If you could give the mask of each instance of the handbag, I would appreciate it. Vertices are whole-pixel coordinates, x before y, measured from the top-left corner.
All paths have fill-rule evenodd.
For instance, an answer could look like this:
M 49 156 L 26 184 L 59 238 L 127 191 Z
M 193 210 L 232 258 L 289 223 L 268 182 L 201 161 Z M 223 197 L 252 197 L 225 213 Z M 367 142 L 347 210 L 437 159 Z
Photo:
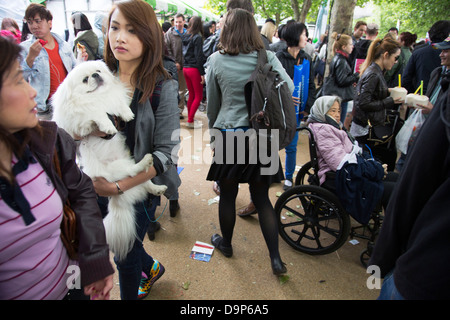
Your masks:
M 63 243 L 67 251 L 68 255 L 71 260 L 77 260 L 78 256 L 78 241 L 76 235 L 76 215 L 70 206 L 68 198 L 63 207 L 63 216 L 61 224 L 61 232 L 60 236 Z M 60 166 L 59 159 L 57 152 L 55 151 L 53 158 L 54 163 L 56 171 L 60 178 L 62 179 L 62 175 Z
M 296 112 L 297 122 L 297 126 L 299 126 L 300 122 L 303 118 L 303 114 L 301 112 L 305 110 L 308 99 L 309 84 L 310 70 L 311 66 L 309 60 L 305 58 L 302 63 L 298 60 L 296 65 L 294 65 L 294 74 L 293 81 L 295 88 L 292 96 L 300 99 L 300 106 L 295 106 Z
M 386 115 L 384 123 L 377 125 L 373 126 L 368 118 L 369 131 L 369 135 L 367 140 L 372 142 L 376 145 L 381 145 L 388 144 L 393 138 L 395 134 L 395 129 L 397 120 L 397 116 Z

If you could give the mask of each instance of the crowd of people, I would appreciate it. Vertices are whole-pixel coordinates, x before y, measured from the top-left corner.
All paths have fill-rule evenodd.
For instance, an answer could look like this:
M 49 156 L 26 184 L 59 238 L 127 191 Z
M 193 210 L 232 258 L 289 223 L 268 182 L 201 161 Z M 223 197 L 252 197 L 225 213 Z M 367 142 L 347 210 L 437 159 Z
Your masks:
M 93 27 L 84 13 L 74 11 L 71 16 L 75 38 L 72 46 L 52 30 L 53 15 L 44 5 L 30 4 L 26 10 L 22 32 L 13 19 L 3 17 L 0 41 L 0 192 L 0 299 L 108 299 L 112 285 L 112 268 L 102 220 L 108 197 L 122 193 L 150 179 L 155 179 L 169 185 L 170 215 L 174 218 L 179 210 L 178 191 L 181 182 L 172 155 L 180 139 L 174 135 L 187 113 L 186 128 L 196 130 L 203 126 L 195 117 L 200 107 L 205 109 L 209 128 L 221 133 L 212 137 L 213 160 L 207 177 L 220 197 L 218 211 L 221 234 L 212 234 L 211 242 L 226 258 L 233 255 L 232 240 L 236 217 L 257 214 L 269 254 L 273 274 L 280 275 L 288 272 L 278 249 L 278 223 L 269 195 L 270 185 L 284 181 L 284 191 L 293 186 L 298 146 L 298 132 L 285 150 L 285 166 L 281 165 L 279 155 L 272 155 L 271 160 L 279 163 L 278 170 L 269 174 L 262 173 L 267 164 L 262 158 L 248 159 L 251 147 L 263 148 L 260 141 L 251 141 L 246 133 L 250 128 L 245 86 L 257 63 L 259 51 L 266 50 L 269 63 L 294 93 L 294 68 L 309 61 L 308 97 L 293 97 L 293 104 L 300 110 L 297 125 L 308 125 L 316 136 L 320 185 L 336 192 L 340 172 L 352 166 L 359 169 L 358 178 L 376 184 L 378 192 L 373 201 L 381 203 L 386 217 L 370 263 L 381 267 L 385 282 L 379 298 L 414 299 L 447 298 L 450 279 L 447 270 L 450 220 L 447 213 L 450 167 L 448 154 L 450 138 L 449 82 L 450 78 L 450 21 L 439 21 L 430 27 L 428 42 L 418 43 L 416 34 L 393 28 L 380 37 L 378 24 L 357 21 L 351 34 L 325 33 L 314 46 L 310 41 L 306 24 L 291 20 L 277 27 L 271 18 L 259 29 L 254 18 L 254 8 L 251 0 L 228 0 L 226 13 L 216 22 L 204 23 L 200 17 L 177 14 L 172 21 L 161 24 L 151 6 L 142 0 L 127 0 L 115 3 L 109 14 L 99 13 Z M 76 141 L 52 121 L 52 97 L 66 77 L 77 65 L 88 60 L 103 60 L 111 71 L 130 92 L 131 108 L 136 117 L 120 128 L 131 154 L 138 161 L 147 153 L 154 153 L 154 163 L 149 169 L 118 181 L 109 181 L 102 177 L 88 177 L 76 164 Z M 161 198 L 149 193 L 146 200 L 135 204 L 136 238 L 131 250 L 123 260 L 114 259 L 118 273 L 121 300 L 145 299 L 153 284 L 166 272 L 163 264 L 145 251 L 143 241 L 146 233 L 152 241 L 160 225 L 154 215 Z M 404 107 L 404 99 L 391 97 L 391 88 L 401 85 L 411 93 L 421 86 L 430 103 L 418 106 L 427 118 L 408 154 L 399 155 L 394 143 L 377 143 L 372 138 L 372 128 L 383 124 L 390 110 L 396 115 L 399 125 L 408 118 L 410 109 L 400 118 L 399 110 Z M 60 238 L 63 206 L 67 199 L 77 216 L 78 259 L 71 262 Z M 81 271 L 82 290 L 69 289 L 66 284 L 66 268 L 76 263 Z M 246 208 L 236 213 L 236 199 L 240 183 L 248 183 L 251 199 Z M 62 178 L 57 175 L 52 160 L 55 154 L 62 163 Z M 324 71 L 328 51 L 333 55 L 328 74 Z M 332 50 L 327 50 L 328 36 L 334 41 Z M 107 134 L 97 131 L 92 133 L 106 138 Z M 243 151 L 239 142 L 245 141 Z

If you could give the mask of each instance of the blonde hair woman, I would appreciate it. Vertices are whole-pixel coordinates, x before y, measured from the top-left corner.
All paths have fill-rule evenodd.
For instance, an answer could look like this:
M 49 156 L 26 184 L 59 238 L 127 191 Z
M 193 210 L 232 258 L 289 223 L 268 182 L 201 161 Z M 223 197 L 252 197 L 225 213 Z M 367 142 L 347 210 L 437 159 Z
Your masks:
M 275 34 L 277 30 L 277 29 L 276 25 L 272 22 L 271 21 L 267 21 L 263 26 L 261 29 L 261 34 L 266 37 L 270 44 L 272 43 L 273 37 Z

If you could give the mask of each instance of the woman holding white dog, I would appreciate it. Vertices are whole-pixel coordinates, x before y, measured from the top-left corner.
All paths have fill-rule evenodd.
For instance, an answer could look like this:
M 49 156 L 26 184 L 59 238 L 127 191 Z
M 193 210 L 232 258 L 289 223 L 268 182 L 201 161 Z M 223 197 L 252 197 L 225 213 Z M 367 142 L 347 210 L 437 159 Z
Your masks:
M 95 178 L 94 185 L 97 193 L 101 196 L 117 195 L 150 179 L 159 179 L 156 184 L 166 184 L 168 188 L 165 195 L 169 196 L 179 186 L 180 182 L 175 166 L 176 160 L 172 158 L 173 151 L 180 139 L 172 140 L 172 134 L 179 129 L 179 114 L 177 96 L 177 83 L 170 79 L 163 66 L 163 33 L 155 14 L 150 5 L 140 0 L 129 0 L 116 3 L 109 16 L 107 41 L 105 47 L 105 63 L 129 89 L 133 96 L 130 108 L 136 116 L 133 120 L 124 124 L 123 132 L 128 146 L 137 163 L 148 153 L 153 153 L 154 166 L 132 177 L 128 177 L 116 182 L 109 182 L 101 177 Z M 142 243 L 151 220 L 155 220 L 154 215 L 156 208 L 160 203 L 160 198 L 149 194 L 147 200 L 135 204 L 136 231 L 138 236 L 133 247 L 124 260 L 115 259 L 119 275 L 121 298 L 127 300 L 146 297 L 155 281 L 163 275 L 165 269 L 162 264 L 146 253 Z
M 19 62 L 21 48 L 13 42 L 4 38 L 0 38 L 0 50 L 2 57 L 0 63 L 0 300 L 19 299 L 33 300 L 50 299 L 74 299 L 74 295 L 68 293 L 69 289 L 66 282 L 71 275 L 81 275 L 81 284 L 84 288 L 84 293 L 94 299 L 108 299 L 113 284 L 112 275 L 114 271 L 109 259 L 109 251 L 94 188 L 89 177 L 80 171 L 75 161 L 75 146 L 71 137 L 63 130 L 58 128 L 54 122 L 38 122 L 37 114 L 36 91 L 24 78 Z M 77 262 L 70 259 L 60 237 L 63 206 L 65 199 L 70 200 L 71 207 L 77 216 L 77 230 L 79 245 Z M 61 179 L 57 174 L 52 160 L 56 150 L 63 173 Z M 79 265 L 80 273 L 72 274 L 77 270 L 68 268 Z

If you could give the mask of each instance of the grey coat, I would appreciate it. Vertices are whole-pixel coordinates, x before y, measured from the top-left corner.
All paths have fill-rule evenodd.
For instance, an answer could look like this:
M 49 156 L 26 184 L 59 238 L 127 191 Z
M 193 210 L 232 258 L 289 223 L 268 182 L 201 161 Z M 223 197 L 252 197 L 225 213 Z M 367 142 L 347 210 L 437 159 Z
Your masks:
M 170 79 L 163 82 L 161 92 L 159 106 L 154 114 L 150 101 L 146 100 L 144 104 L 138 104 L 136 119 L 134 156 L 136 162 L 140 161 L 146 153 L 151 153 L 160 160 L 163 165 L 164 171 L 151 180 L 156 184 L 164 184 L 168 186 L 165 195 L 168 199 L 176 193 L 181 181 L 177 172 L 178 153 L 180 146 L 180 127 L 178 103 L 177 97 L 178 91 L 178 86 L 175 80 Z
M 257 51 L 247 54 L 241 54 L 234 56 L 217 52 L 211 55 L 208 59 L 209 66 L 207 72 L 206 82 L 207 102 L 207 114 L 210 128 L 226 129 L 230 128 L 247 127 L 249 126 L 248 112 L 244 94 L 244 87 L 250 76 L 256 67 L 257 59 Z M 293 92 L 294 88 L 293 82 L 274 53 L 267 50 L 268 61 L 287 83 L 291 92 Z

